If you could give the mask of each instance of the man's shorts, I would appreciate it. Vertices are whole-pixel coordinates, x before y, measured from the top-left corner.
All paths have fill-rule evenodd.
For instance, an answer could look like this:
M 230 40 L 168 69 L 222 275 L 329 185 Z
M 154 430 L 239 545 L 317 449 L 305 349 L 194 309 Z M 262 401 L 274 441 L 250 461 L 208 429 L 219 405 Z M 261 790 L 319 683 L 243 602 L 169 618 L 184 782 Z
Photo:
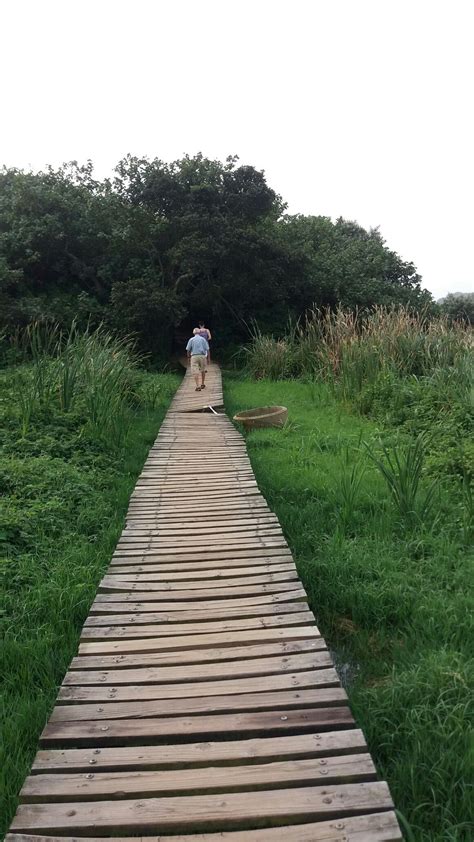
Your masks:
M 207 355 L 191 355 L 191 373 L 206 372 Z

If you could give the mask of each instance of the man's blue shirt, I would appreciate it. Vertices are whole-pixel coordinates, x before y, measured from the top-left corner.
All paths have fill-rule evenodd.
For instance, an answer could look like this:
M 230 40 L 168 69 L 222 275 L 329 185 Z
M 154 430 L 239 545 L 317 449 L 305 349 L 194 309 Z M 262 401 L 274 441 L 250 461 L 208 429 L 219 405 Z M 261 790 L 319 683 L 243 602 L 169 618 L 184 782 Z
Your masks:
M 206 355 L 209 351 L 209 345 L 207 341 L 202 335 L 196 335 L 189 340 L 186 347 L 186 351 L 191 351 L 191 356 L 196 355 Z

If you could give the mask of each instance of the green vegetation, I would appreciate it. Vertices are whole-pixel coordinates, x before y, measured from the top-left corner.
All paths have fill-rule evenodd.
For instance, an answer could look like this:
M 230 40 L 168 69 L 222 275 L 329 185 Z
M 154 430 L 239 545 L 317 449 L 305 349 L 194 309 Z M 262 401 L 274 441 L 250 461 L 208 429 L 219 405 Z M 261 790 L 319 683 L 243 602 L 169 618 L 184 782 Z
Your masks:
M 388 780 L 395 802 L 411 827 L 416 842 L 466 842 L 473 838 L 468 783 L 472 775 L 472 757 L 469 753 L 468 714 L 474 676 L 472 653 L 473 634 L 468 582 L 472 580 L 472 558 L 467 554 L 462 523 L 467 514 L 461 485 L 454 479 L 439 484 L 427 507 L 432 477 L 422 481 L 420 516 L 404 518 L 414 487 L 395 501 L 390 484 L 363 447 L 365 441 L 379 463 L 388 465 L 379 441 L 382 435 L 388 452 L 396 445 L 403 472 L 410 472 L 413 444 L 367 419 L 351 414 L 327 385 L 286 381 L 257 383 L 228 376 L 226 382 L 226 404 L 229 412 L 258 405 L 285 404 L 289 409 L 289 422 L 283 430 L 259 430 L 247 435 L 246 442 L 260 488 L 281 521 L 322 632 L 336 656 L 357 721 L 364 730 L 381 775 Z M 418 444 L 418 468 L 422 452 Z
M 462 321 L 470 325 L 474 325 L 474 292 L 469 293 L 465 292 L 458 292 L 449 294 L 438 302 L 442 313 L 446 314 L 450 319 Z
M 2 823 L 6 830 L 14 812 L 17 796 L 37 748 L 37 742 L 68 665 L 77 648 L 79 633 L 122 528 L 129 497 L 179 379 L 171 374 L 151 375 L 139 370 L 130 347 L 101 330 L 91 333 L 74 332 L 65 339 L 58 330 L 33 327 L 25 334 L 22 346 L 29 361 L 0 371 L 0 405 L 2 440 L 0 463 L 0 491 L 3 501 L 0 517 L 0 538 L 5 596 L 3 659 L 5 698 L 2 717 Z
M 168 356 L 176 326 L 188 330 L 200 317 L 216 327 L 214 348 L 225 349 L 248 338 L 248 324 L 255 318 L 262 328 L 284 331 L 289 315 L 295 320 L 311 306 L 368 307 L 395 303 L 437 309 L 429 293 L 422 290 L 416 268 L 388 248 L 378 230 L 368 231 L 348 220 L 287 215 L 283 200 L 268 186 L 264 174 L 230 156 L 224 163 L 197 155 L 171 163 L 128 156 L 118 164 L 113 179 L 96 181 L 91 165 L 68 164 L 58 170 L 35 173 L 6 169 L 0 172 L 0 326 L 11 332 L 37 318 L 48 319 L 68 327 L 74 318 L 82 326 L 103 322 L 120 333 L 136 332 L 142 349 L 159 359 Z
M 253 406 L 283 404 L 289 408 L 289 421 L 283 430 L 259 430 L 247 435 L 247 444 L 260 489 L 280 518 L 322 632 L 334 652 L 358 722 L 363 728 L 381 775 L 387 779 L 396 803 L 416 842 L 469 842 L 474 830 L 468 785 L 474 768 L 469 729 L 474 675 L 472 605 L 472 540 L 474 533 L 473 478 L 472 339 L 468 331 L 444 322 L 430 323 L 404 312 L 378 310 L 363 319 L 342 311 L 313 315 L 307 324 L 277 341 L 258 332 L 245 353 L 248 369 L 259 381 L 229 375 L 226 380 L 226 405 L 230 413 Z M 299 381 L 275 378 L 299 374 Z

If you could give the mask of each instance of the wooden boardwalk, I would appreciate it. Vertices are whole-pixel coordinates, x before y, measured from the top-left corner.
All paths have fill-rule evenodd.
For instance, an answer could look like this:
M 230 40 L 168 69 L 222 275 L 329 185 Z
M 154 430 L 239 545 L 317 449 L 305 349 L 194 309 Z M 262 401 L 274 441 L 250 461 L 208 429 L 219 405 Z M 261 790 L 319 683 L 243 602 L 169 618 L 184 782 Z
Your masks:
M 325 643 L 318 631 L 281 528 L 258 489 L 242 438 L 225 415 L 189 411 L 207 405 L 222 406 L 220 369 L 212 365 L 205 392 L 196 393 L 189 373 L 178 391 L 132 495 L 126 525 L 83 629 L 79 650 L 66 675 L 25 786 L 7 842 L 112 837 L 199 842 L 375 842 L 402 839 L 386 783 L 378 781 L 362 732 L 356 728 Z

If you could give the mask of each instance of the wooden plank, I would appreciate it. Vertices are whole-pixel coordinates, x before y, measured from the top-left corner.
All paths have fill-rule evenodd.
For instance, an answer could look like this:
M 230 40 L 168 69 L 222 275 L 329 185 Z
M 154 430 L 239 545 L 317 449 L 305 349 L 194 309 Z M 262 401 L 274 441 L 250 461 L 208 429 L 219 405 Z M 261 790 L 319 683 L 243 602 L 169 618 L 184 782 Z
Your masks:
M 153 638 L 102 641 L 96 642 L 84 642 L 79 645 L 79 654 L 104 654 L 142 652 L 156 652 L 168 650 L 232 646 L 245 643 L 262 643 L 280 640 L 289 641 L 289 640 L 308 639 L 320 636 L 316 626 L 310 626 L 304 627 L 297 626 L 273 629 L 259 629 L 228 633 L 172 637 Z
M 188 678 L 192 673 L 192 667 L 198 664 L 214 664 L 211 673 L 216 678 L 215 664 L 224 661 L 235 664 L 236 661 L 259 661 L 258 671 L 247 662 L 247 669 L 254 670 L 245 674 L 262 674 L 262 666 L 269 673 L 274 672 L 273 657 L 282 659 L 281 666 L 276 669 L 281 672 L 288 665 L 297 670 L 299 662 L 292 662 L 287 660 L 290 656 L 299 654 L 327 652 L 325 641 L 321 638 L 307 640 L 285 641 L 274 643 L 226 647 L 222 649 L 193 649 L 181 651 L 162 652 L 155 654 L 148 653 L 127 655 L 121 653 L 117 655 L 77 655 L 69 665 L 71 670 L 86 670 L 83 680 L 74 681 L 68 672 L 64 681 L 69 684 L 99 683 L 91 674 L 89 681 L 86 677 L 93 670 L 118 670 L 117 677 L 114 683 L 120 682 L 119 674 L 123 669 L 143 667 L 150 669 L 157 667 L 171 666 L 176 669 L 185 665 L 186 669 L 182 671 L 181 681 L 193 680 Z M 308 667 L 304 666 L 300 669 L 317 669 L 320 660 L 316 659 Z M 143 681 L 145 676 L 134 678 L 133 682 Z M 265 662 L 266 657 L 271 659 L 267 666 Z M 107 674 L 99 680 L 107 681 Z
M 270 513 L 266 514 L 256 514 L 252 511 L 244 511 L 236 517 L 230 517 L 223 520 L 220 515 L 209 520 L 202 522 L 202 528 L 207 530 L 222 526 L 225 526 L 227 530 L 233 527 L 256 526 L 265 526 L 278 524 L 278 518 L 274 515 Z M 198 517 L 194 519 L 192 523 L 188 523 L 188 518 L 181 516 L 183 519 L 182 523 L 174 524 L 163 523 L 155 526 L 126 527 L 126 533 L 132 533 L 145 532 L 149 534 L 164 534 L 180 528 L 189 532 L 193 529 L 199 529 L 201 521 Z
M 218 794 L 154 798 L 140 800 L 80 802 L 53 804 L 25 804 L 20 806 L 12 825 L 12 831 L 46 833 L 141 833 L 171 830 L 194 830 L 228 827 L 260 826 L 277 820 L 295 822 L 347 816 L 392 808 L 392 804 L 387 785 L 381 782 L 366 783 L 268 790 L 252 792 Z
M 148 681 L 138 684 L 106 681 L 100 682 L 96 676 L 96 685 L 67 685 L 59 688 L 58 701 L 63 704 L 81 702 L 125 702 L 137 699 L 143 700 L 160 699 L 182 699 L 201 696 L 214 696 L 256 693 L 266 693 L 270 691 L 315 687 L 327 685 L 337 686 L 333 671 L 327 670 L 327 663 L 324 670 L 323 665 L 317 670 L 295 673 L 287 672 L 279 674 L 236 679 L 236 677 L 222 681 L 211 680 L 194 682 L 188 681 L 181 684 L 167 684 Z
M 214 633 L 256 628 L 266 628 L 295 625 L 310 625 L 315 623 L 313 614 L 309 610 L 293 614 L 277 616 L 219 621 L 204 621 L 179 625 L 155 624 L 142 621 L 134 624 L 135 616 L 130 617 L 129 623 L 125 625 L 123 618 L 119 617 L 116 623 L 84 626 L 81 635 L 81 640 L 94 639 L 124 639 L 128 638 L 170 636 L 182 634 L 195 634 Z
M 241 545 L 270 547 L 277 546 L 286 546 L 286 542 L 279 528 L 271 530 L 256 529 L 233 534 L 229 536 L 223 532 L 214 532 L 211 543 L 212 546 L 220 545 L 233 547 Z M 196 556 L 200 555 L 196 547 L 196 538 L 192 535 L 184 535 L 180 536 L 170 536 L 143 538 L 136 538 L 132 540 L 120 539 L 116 546 L 119 551 L 126 551 L 132 549 L 144 549 L 163 548 L 167 547 L 172 549 L 179 548 L 193 548 Z
M 223 493 L 231 493 L 236 490 L 247 490 L 258 487 L 256 481 L 251 473 L 240 476 L 235 472 L 232 478 L 226 479 L 220 479 L 216 485 L 218 485 L 218 489 L 213 490 L 207 482 L 192 481 L 193 493 L 196 493 L 196 488 L 204 497 L 218 495 L 222 497 Z M 172 496 L 176 494 L 180 496 L 190 496 L 190 490 L 183 491 L 183 483 L 173 479 L 164 477 L 158 478 L 145 480 L 139 480 L 135 488 L 137 494 L 140 490 L 149 491 L 156 491 L 160 493 L 166 492 Z
M 253 586 L 283 582 L 299 581 L 296 570 L 292 570 L 281 573 L 268 573 L 251 576 L 234 577 L 229 573 L 226 578 L 205 580 L 205 583 L 200 579 L 189 579 L 185 581 L 176 580 L 167 580 L 155 573 L 129 573 L 122 575 L 112 573 L 104 576 L 99 586 L 100 590 L 121 590 L 132 591 L 136 589 L 147 587 L 150 591 L 157 590 L 173 590 L 173 592 L 194 590 L 198 591 L 233 587 L 237 589 Z
M 103 614 L 90 614 L 85 622 L 85 627 L 96 626 L 118 625 L 127 624 L 131 622 L 136 624 L 161 623 L 171 626 L 176 623 L 189 623 L 220 620 L 230 620 L 245 617 L 258 619 L 280 616 L 282 622 L 285 615 L 296 614 L 306 610 L 300 602 L 241 608 L 236 610 L 228 609 L 215 610 L 211 613 L 195 610 L 176 612 L 164 612 L 132 611 L 127 605 L 121 613 L 115 614 L 106 610 Z M 311 625 L 314 621 L 314 615 L 309 611 L 311 617 L 307 620 Z M 107 610 L 112 606 L 107 605 Z
M 232 539 L 243 537 L 249 533 L 253 535 L 272 535 L 281 533 L 281 529 L 277 521 L 270 519 L 266 522 L 255 523 L 250 519 L 242 519 L 240 523 L 235 523 L 231 521 L 211 521 L 210 523 L 188 524 L 184 516 L 182 522 L 171 527 L 157 526 L 144 526 L 127 524 L 120 538 L 120 542 L 135 542 L 153 540 L 159 538 L 192 537 L 211 537 L 213 541 L 216 535 L 223 535 Z
M 285 842 L 401 842 L 402 838 L 395 813 L 391 811 L 380 813 L 374 813 L 367 815 L 346 817 L 322 822 L 298 824 L 245 831 L 210 833 L 195 835 L 173 835 L 147 836 L 148 842 L 223 842 Z M 5 842 L 75 842 L 75 838 L 66 836 L 57 837 L 20 834 L 8 834 Z M 113 842 L 137 842 L 137 837 L 107 837 Z M 103 842 L 103 837 L 81 837 L 84 842 Z
M 295 569 L 294 562 L 286 547 L 276 547 L 270 550 L 254 547 L 249 549 L 245 547 L 238 551 L 230 552 L 222 550 L 217 546 L 202 553 L 202 558 L 188 549 L 169 550 L 163 553 L 157 554 L 155 549 L 117 551 L 112 558 L 109 569 L 109 575 L 117 575 L 116 567 L 126 567 L 128 572 L 143 572 L 164 571 L 188 573 L 195 570 L 195 579 L 200 578 L 201 572 L 206 570 L 219 571 L 223 574 L 227 572 L 229 577 L 234 577 L 234 568 L 254 567 L 267 568 L 260 571 L 261 574 L 274 569 L 274 565 L 290 565 L 290 569 Z
M 136 623 L 147 622 L 166 623 L 171 625 L 175 623 L 185 623 L 206 620 L 220 620 L 250 617 L 282 616 L 300 612 L 306 609 L 306 605 L 301 602 L 295 602 L 244 606 L 235 608 L 230 606 L 229 608 L 200 610 L 200 602 L 193 609 L 178 611 L 174 610 L 166 611 L 155 610 L 153 602 L 138 605 L 133 603 L 103 603 L 97 613 L 90 613 L 86 621 L 87 626 L 112 624 L 116 623 L 126 623 L 134 617 Z M 314 614 L 310 620 L 313 622 Z
M 139 481 L 139 486 L 150 484 L 173 486 L 183 489 L 183 484 L 192 481 L 192 488 L 205 489 L 212 485 L 224 486 L 238 484 L 242 482 L 256 482 L 249 463 L 222 465 L 219 470 L 208 468 L 206 472 L 202 472 L 196 473 L 189 465 L 184 468 L 168 467 L 160 467 L 142 471 Z
M 256 481 L 251 473 L 234 471 L 233 474 L 224 475 L 219 479 L 215 476 L 212 482 L 196 482 L 191 474 L 181 480 L 164 476 L 139 480 L 135 488 L 137 494 L 141 491 L 165 494 L 182 496 L 186 494 L 189 499 L 190 493 L 189 487 L 191 482 L 193 494 L 199 494 L 199 498 L 215 495 L 218 488 L 221 496 L 241 490 L 256 489 L 259 494 Z M 187 492 L 182 489 L 188 488 Z
M 166 693 L 163 688 L 156 694 L 167 697 L 163 699 L 148 698 L 155 694 L 155 687 L 134 687 L 134 701 L 113 702 L 109 701 L 76 704 L 72 702 L 58 705 L 54 708 L 49 721 L 50 724 L 69 722 L 93 722 L 100 721 L 145 719 L 157 717 L 211 715 L 218 713 L 269 711 L 282 710 L 286 713 L 294 708 L 301 710 L 307 707 L 311 709 L 341 706 L 347 703 L 346 691 L 339 687 L 298 688 L 298 691 L 288 690 L 251 693 L 238 693 L 232 696 L 222 695 L 214 698 L 210 695 L 183 698 Z M 321 684 L 336 684 L 337 680 L 333 671 L 327 670 L 333 675 L 325 681 L 321 678 Z M 313 675 L 323 675 L 322 671 Z M 173 704 L 168 704 L 171 697 Z
M 162 506 L 156 506 L 151 503 L 143 503 L 129 508 L 127 514 L 127 522 L 148 523 L 165 526 L 173 526 L 184 521 L 188 524 L 199 523 L 207 524 L 213 520 L 217 519 L 224 523 L 234 520 L 238 517 L 249 520 L 254 512 L 256 517 L 264 518 L 264 516 L 273 517 L 270 509 L 264 505 L 249 506 L 245 503 L 232 506 L 221 505 L 212 507 L 208 506 L 203 510 L 196 505 L 185 508 L 177 507 L 172 510 L 163 511 Z
M 217 518 L 224 525 L 238 517 L 249 519 L 253 512 L 257 511 L 261 517 L 268 515 L 270 523 L 271 511 L 263 508 L 256 508 L 252 509 L 245 507 L 230 509 L 225 508 L 215 509 L 210 509 L 206 506 L 205 511 L 197 509 L 183 509 L 176 507 L 174 514 L 161 511 L 161 506 L 141 506 L 127 511 L 126 525 L 152 527 L 166 526 L 171 527 L 185 523 L 190 527 L 198 523 L 205 525 Z
M 235 518 L 222 519 L 218 517 L 213 519 L 188 522 L 187 517 L 183 514 L 180 522 L 168 524 L 128 523 L 122 534 L 122 538 L 146 538 L 159 536 L 194 535 L 208 535 L 217 532 L 224 532 L 232 537 L 235 532 L 239 538 L 241 532 L 252 530 L 262 532 L 280 529 L 279 523 L 271 515 L 266 519 L 262 517 L 254 518 L 243 515 L 239 518 L 239 522 L 235 522 Z
M 117 797 L 117 793 L 125 792 L 128 798 L 149 797 L 170 794 L 190 794 L 194 792 L 236 792 L 249 788 L 253 791 L 260 789 L 305 785 L 323 786 L 331 784 L 375 780 L 375 768 L 369 754 L 356 754 L 319 759 L 282 761 L 273 763 L 226 767 L 202 768 L 197 776 L 195 769 L 158 771 L 75 774 L 45 774 L 28 776 L 20 794 L 20 802 L 36 803 L 70 801 L 99 800 Z
M 178 539 L 183 543 L 188 543 L 197 536 L 205 537 L 210 535 L 213 543 L 229 542 L 234 543 L 258 536 L 263 538 L 282 537 L 281 528 L 277 522 L 272 522 L 268 524 L 253 524 L 248 521 L 236 526 L 228 526 L 226 521 L 221 521 L 219 526 L 208 528 L 204 523 L 200 526 L 187 526 L 184 515 L 179 528 L 166 529 L 160 528 L 155 529 L 147 527 L 143 528 L 138 527 L 134 529 L 130 526 L 126 527 L 119 540 L 119 544 L 126 543 L 156 543 L 160 544 Z
M 188 455 L 194 459 L 217 455 L 245 457 L 245 448 L 239 439 L 217 429 L 213 435 L 209 435 L 209 430 L 194 428 L 170 429 L 159 435 L 152 452 L 152 457 L 169 454 L 173 457 Z M 190 439 L 198 433 L 200 442 L 194 442 Z
M 206 524 L 214 520 L 218 520 L 223 524 L 241 517 L 249 521 L 253 514 L 257 517 L 272 516 L 271 511 L 262 505 L 249 506 L 247 499 L 242 503 L 236 504 L 232 507 L 224 504 L 212 505 L 207 504 L 205 508 L 199 508 L 196 503 L 186 507 L 182 504 L 176 506 L 171 509 L 164 509 L 160 502 L 146 501 L 136 504 L 128 509 L 127 516 L 127 521 L 162 526 L 174 526 L 178 523 L 185 523 L 191 526 L 196 523 Z
M 95 601 L 96 605 L 99 601 L 117 601 L 120 597 L 124 600 L 139 602 L 146 602 L 153 601 L 191 603 L 191 601 L 208 601 L 212 600 L 221 601 L 227 597 L 238 600 L 247 597 L 255 597 L 285 593 L 287 602 L 299 598 L 295 595 L 299 593 L 302 600 L 307 598 L 301 594 L 301 583 L 297 580 L 284 582 L 243 585 L 240 582 L 238 586 L 179 590 L 172 589 L 162 590 L 149 585 L 147 590 L 138 590 L 139 582 L 135 588 L 131 582 L 129 588 L 117 586 L 112 586 L 98 592 Z M 146 587 L 145 582 L 141 587 Z
M 368 751 L 361 729 L 348 729 L 323 733 L 208 742 L 204 743 L 186 743 L 159 745 L 124 746 L 86 749 L 41 749 L 33 760 L 32 773 L 49 772 L 112 771 L 150 769 L 180 769 L 184 767 L 196 768 L 217 764 L 222 768 L 229 765 L 277 761 L 288 759 L 319 758 Z
M 180 505 L 189 501 L 189 491 L 185 492 L 182 488 L 176 491 L 160 491 L 160 489 L 148 488 L 139 488 L 137 485 L 132 495 L 131 499 L 135 501 L 140 500 L 153 500 L 155 503 L 160 501 L 166 499 L 168 503 L 174 502 Z M 260 498 L 261 494 L 256 484 L 249 485 L 242 482 L 238 487 L 229 490 L 234 500 L 245 499 L 248 497 L 256 497 Z M 199 495 L 199 500 L 204 508 L 207 501 L 222 500 L 222 489 L 220 489 L 202 491 Z
M 209 560 L 213 558 L 219 558 L 223 559 L 233 557 L 238 554 L 269 556 L 283 553 L 289 549 L 284 542 L 273 543 L 263 539 L 250 541 L 247 539 L 236 544 L 229 543 L 204 549 L 198 553 L 201 560 Z M 187 547 L 179 547 L 167 548 L 163 547 L 145 551 L 141 549 L 124 551 L 120 549 L 114 553 L 114 557 L 124 557 L 137 556 L 153 558 L 157 561 L 161 559 L 176 560 L 191 560 L 197 557 L 197 552 Z
M 110 575 L 133 573 L 150 573 L 154 572 L 169 573 L 168 580 L 198 578 L 221 578 L 225 576 L 258 575 L 269 572 L 286 572 L 296 569 L 293 560 L 285 557 L 278 557 L 274 560 L 262 559 L 245 559 L 241 562 L 237 559 L 223 567 L 214 562 L 187 562 L 180 564 L 146 564 L 138 563 L 134 560 L 130 563 L 114 561 L 109 568 Z
M 79 660 L 78 668 L 65 674 L 64 684 L 152 684 L 156 682 L 164 683 L 225 678 L 244 678 L 256 675 L 267 675 L 300 672 L 329 666 L 327 649 L 311 651 L 308 645 L 312 641 L 304 641 L 308 651 L 285 652 L 279 656 L 267 657 L 244 657 L 240 660 L 229 660 L 229 656 L 233 653 L 233 649 L 216 650 L 222 654 L 221 660 L 189 662 L 190 656 L 182 652 L 177 664 L 173 655 L 149 655 L 144 659 L 146 666 L 142 669 L 137 665 L 142 663 L 138 656 L 120 654 L 118 663 L 116 658 L 108 657 L 108 666 L 104 665 L 105 656 L 98 659 L 99 677 L 93 667 L 89 667 L 92 656 L 74 658 L 71 667 Z M 263 646 L 253 648 L 263 650 Z M 245 651 L 239 648 L 239 653 Z M 204 655 L 207 650 L 201 650 Z
M 112 557 L 112 564 L 149 564 L 167 564 L 184 565 L 187 561 L 195 564 L 207 562 L 229 562 L 243 560 L 256 561 L 260 559 L 270 562 L 274 559 L 292 559 L 291 552 L 288 547 L 279 547 L 273 550 L 262 547 L 243 548 L 231 550 L 227 550 L 218 547 L 204 550 L 200 549 L 198 559 L 195 551 L 186 550 L 158 554 L 154 552 L 138 553 L 131 555 L 129 553 L 125 556 L 116 551 Z
M 205 715 L 186 717 L 156 717 L 148 719 L 131 719 L 103 720 L 99 722 L 47 722 L 39 741 L 44 746 L 66 745 L 72 743 L 76 746 L 100 746 L 127 742 L 131 745 L 141 744 L 145 740 L 149 742 L 166 742 L 172 739 L 212 739 L 219 735 L 226 737 L 231 731 L 234 736 L 276 736 L 280 733 L 300 733 L 348 727 L 353 727 L 354 723 L 349 707 L 333 707 L 327 708 L 309 708 L 260 712 Z
M 186 456 L 170 453 L 169 455 L 161 454 L 148 459 L 142 472 L 142 476 L 154 476 L 173 471 L 174 475 L 188 474 L 190 473 L 197 474 L 201 477 L 206 477 L 210 474 L 219 473 L 227 473 L 235 469 L 252 470 L 249 460 L 243 453 L 239 456 L 217 455 L 209 455 L 204 462 L 201 456 Z
M 300 583 L 296 571 L 281 573 L 271 573 L 248 577 L 230 577 L 219 580 L 192 580 L 171 582 L 167 580 L 156 580 L 157 574 L 125 574 L 124 576 L 112 574 L 105 574 L 98 589 L 108 591 L 114 590 L 131 592 L 141 588 L 147 588 L 149 592 L 158 591 L 170 591 L 175 594 L 182 590 L 187 592 L 196 591 L 202 592 L 229 590 L 234 588 L 237 595 L 249 588 L 254 590 L 259 586 L 270 585 L 276 583 Z
M 167 602 L 165 596 L 164 601 L 155 594 L 150 595 L 145 592 L 145 598 L 141 598 L 142 594 L 132 593 L 121 593 L 97 594 L 94 602 L 91 608 L 91 612 L 101 612 L 107 604 L 112 605 L 114 611 L 118 611 L 118 605 L 122 604 L 126 610 L 133 610 L 144 611 L 150 609 L 154 611 L 208 610 L 219 609 L 237 609 L 241 607 L 253 607 L 261 605 L 277 605 L 287 602 L 300 601 L 306 603 L 307 599 L 304 589 L 300 586 L 283 590 L 278 586 L 279 593 L 274 591 L 276 586 L 272 586 L 272 590 L 268 593 L 268 586 L 263 594 L 259 595 L 251 594 L 245 597 L 237 598 L 232 595 L 233 599 L 202 599 L 196 600 L 190 605 L 188 601 L 175 600 Z
M 218 587 L 229 587 L 235 584 L 249 585 L 248 579 L 252 577 L 251 585 L 258 579 L 260 584 L 266 581 L 285 581 L 290 577 L 297 576 L 296 569 L 293 561 L 287 557 L 283 557 L 277 562 L 268 563 L 265 559 L 255 570 L 249 565 L 244 565 L 244 568 L 236 568 L 217 565 L 207 569 L 212 571 L 205 578 L 210 580 L 204 583 L 204 587 L 212 587 L 213 579 L 219 579 Z M 171 571 L 171 577 L 164 577 L 161 564 L 155 562 L 153 567 L 138 564 L 138 568 L 130 563 L 125 559 L 120 563 L 127 568 L 123 574 L 116 569 L 117 565 L 112 566 L 103 579 L 111 579 L 135 581 L 160 581 L 174 585 L 182 581 L 184 585 L 189 584 L 194 587 L 191 583 L 201 584 L 202 572 L 200 566 L 196 566 L 190 571 L 181 569 L 184 575 L 178 576 L 179 571 Z M 280 569 L 274 567 L 278 564 L 280 565 Z M 268 565 L 265 569 L 262 565 Z
M 259 495 L 230 498 L 218 498 L 213 502 L 208 504 L 204 510 L 198 500 L 188 497 L 183 499 L 178 511 L 180 513 L 186 511 L 202 513 L 203 518 L 207 512 L 219 512 L 219 516 L 222 512 L 233 512 L 270 511 L 268 504 L 264 497 L 260 493 Z M 159 507 L 152 501 L 149 502 L 145 501 L 140 502 L 131 500 L 129 503 L 129 511 L 137 511 L 156 510 L 157 518 L 164 517 L 172 517 L 175 513 L 175 507 L 170 502 L 163 501 Z

